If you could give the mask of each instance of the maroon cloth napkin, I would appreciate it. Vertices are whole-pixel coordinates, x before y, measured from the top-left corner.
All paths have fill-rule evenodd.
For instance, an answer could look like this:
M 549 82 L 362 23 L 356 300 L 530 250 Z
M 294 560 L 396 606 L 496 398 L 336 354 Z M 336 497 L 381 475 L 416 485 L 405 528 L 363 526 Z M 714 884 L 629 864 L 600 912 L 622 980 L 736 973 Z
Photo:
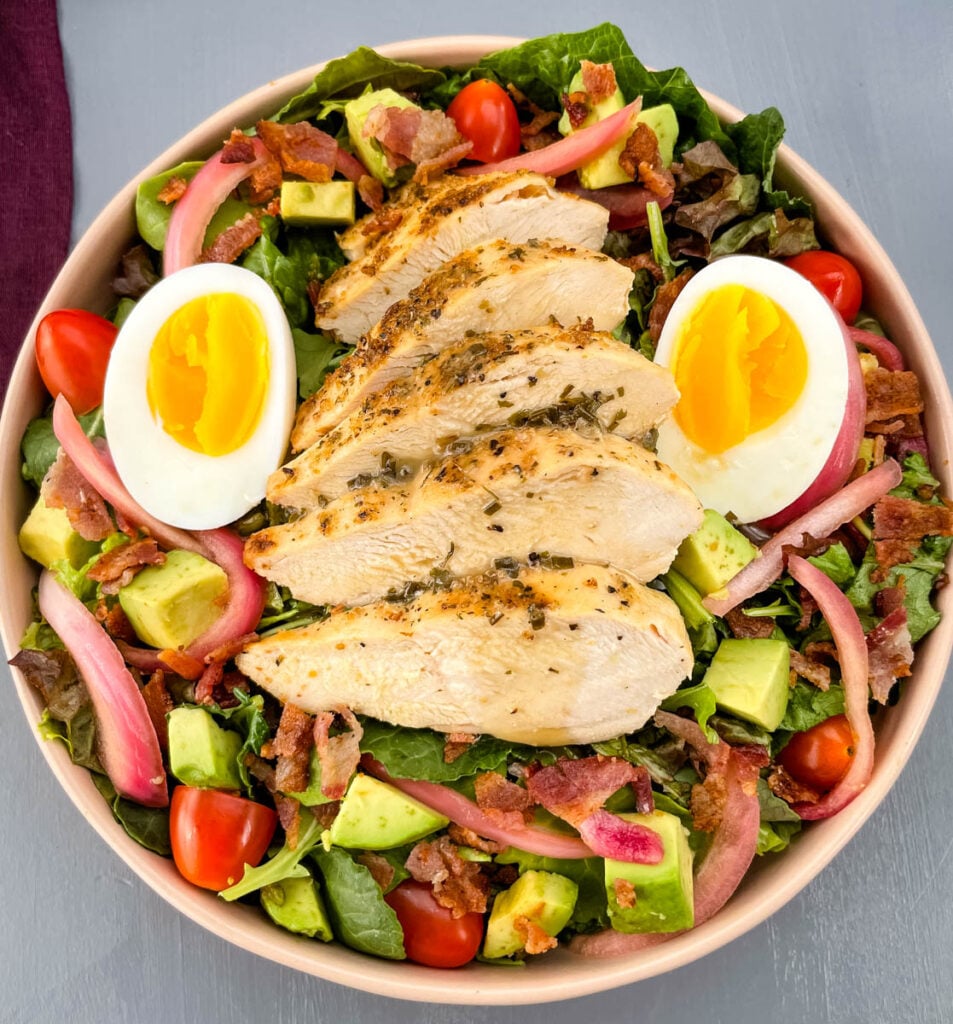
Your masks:
M 66 257 L 69 245 L 73 191 L 71 120 L 57 20 L 55 0 L 0 0 L 0 36 L 3 54 L 0 64 L 0 179 L 4 184 L 4 199 L 0 220 L 0 393 L 4 393 L 15 357 L 47 288 Z

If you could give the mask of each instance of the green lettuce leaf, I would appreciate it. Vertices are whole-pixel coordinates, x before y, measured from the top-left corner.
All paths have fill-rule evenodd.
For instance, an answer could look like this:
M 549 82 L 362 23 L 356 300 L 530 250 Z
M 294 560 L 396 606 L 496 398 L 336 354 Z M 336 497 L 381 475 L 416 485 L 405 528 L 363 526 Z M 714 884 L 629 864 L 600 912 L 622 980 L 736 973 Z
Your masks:
M 264 714 L 264 700 L 261 694 L 251 695 L 243 689 L 234 689 L 231 694 L 239 703 L 232 707 L 221 707 L 215 704 L 202 704 L 202 708 L 219 720 L 228 728 L 242 736 L 243 742 L 236 757 L 239 775 L 247 793 L 252 796 L 254 785 L 246 763 L 246 754 L 260 755 L 262 746 L 270 738 L 271 730 Z
M 780 852 L 786 849 L 795 835 L 801 831 L 801 822 L 783 822 L 769 823 L 762 821 L 759 826 L 759 830 L 756 848 L 756 855 Z
M 169 833 L 169 808 L 159 808 L 147 807 L 120 796 L 106 775 L 93 773 L 92 779 L 100 793 L 110 805 L 113 815 L 128 835 L 140 845 L 163 856 L 171 856 L 171 843 Z
M 308 397 L 320 388 L 327 374 L 338 365 L 352 349 L 333 340 L 323 333 L 313 334 L 299 328 L 293 328 L 292 333 L 295 353 L 298 382 L 298 397 L 303 400 Z
M 716 711 L 715 694 L 708 685 L 702 682 L 696 685 L 681 689 L 662 702 L 661 709 L 668 711 L 676 711 L 686 707 L 694 711 L 697 722 L 704 732 L 709 742 L 714 743 L 718 741 L 718 734 L 709 724 L 709 719 Z
M 924 493 L 928 494 L 926 500 L 936 503 L 941 500 L 934 495 L 940 486 L 940 482 L 932 473 L 924 457 L 919 454 L 912 454 L 905 458 L 902 465 L 902 482 L 890 492 L 891 495 L 909 499 L 924 500 Z
M 21 471 L 22 478 L 39 488 L 45 475 L 54 462 L 59 451 L 60 445 L 54 434 L 52 423 L 52 409 L 46 415 L 36 418 L 29 423 L 21 441 L 21 452 L 23 460 Z M 78 417 L 81 426 L 89 438 L 104 437 L 104 425 L 101 407 Z
M 807 730 L 834 715 L 841 714 L 844 709 L 844 697 L 842 688 L 835 683 L 827 691 L 823 691 L 811 684 L 799 680 L 791 690 L 787 709 L 778 730 L 784 732 L 795 732 Z
M 180 177 L 189 182 L 204 165 L 204 161 L 187 161 L 140 183 L 137 189 L 135 208 L 138 232 L 145 242 L 154 249 L 161 251 L 164 247 L 166 236 L 174 205 L 164 203 L 158 199 L 158 194 L 173 177 Z M 203 244 L 207 246 L 226 228 L 233 224 L 253 208 L 248 204 L 229 195 L 223 202 L 213 216 L 205 235 Z
M 823 572 L 836 583 L 839 587 L 843 588 L 854 579 L 857 571 L 848 552 L 842 543 L 832 544 L 822 555 L 808 557 L 808 561 Z
M 397 91 L 422 91 L 435 88 L 446 80 L 446 75 L 442 71 L 384 57 L 372 49 L 362 46 L 344 57 L 330 61 L 305 90 L 290 99 L 273 119 L 286 124 L 320 116 L 325 101 L 334 98 L 359 96 L 369 85 L 372 89 L 391 88 Z
M 256 867 L 245 866 L 245 871 L 239 882 L 218 894 L 229 903 L 249 894 L 271 883 L 276 883 L 290 877 L 307 877 L 311 873 L 300 863 L 321 841 L 322 827 L 310 812 L 302 807 L 297 846 L 292 850 L 286 843 L 273 857 Z
M 335 936 L 346 945 L 356 950 L 389 959 L 405 959 L 402 929 L 395 913 L 384 900 L 382 891 L 367 868 L 353 860 L 350 854 L 339 848 L 333 847 L 327 850 L 319 847 L 311 854 L 324 879 L 325 894 Z

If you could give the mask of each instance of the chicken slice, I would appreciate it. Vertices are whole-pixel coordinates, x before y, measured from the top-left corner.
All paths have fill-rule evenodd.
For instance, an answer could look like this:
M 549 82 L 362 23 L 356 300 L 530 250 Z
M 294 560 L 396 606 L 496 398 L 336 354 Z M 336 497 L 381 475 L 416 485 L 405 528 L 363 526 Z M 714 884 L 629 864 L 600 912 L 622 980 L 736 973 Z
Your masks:
M 379 320 L 389 306 L 406 295 L 443 262 L 462 251 L 500 237 L 519 244 L 534 239 L 556 238 L 597 250 L 601 248 L 607 231 L 608 212 L 599 205 L 556 190 L 549 178 L 529 171 L 462 177 L 446 174 L 427 184 L 411 183 L 403 187 L 395 202 L 361 220 L 342 237 L 344 252 L 352 261 L 334 273 L 322 287 L 315 320 L 317 327 L 334 332 L 342 341 L 353 344 Z
M 368 603 L 409 581 L 427 580 L 437 566 L 460 577 L 489 571 L 500 558 L 534 561 L 541 553 L 584 562 L 608 562 L 644 582 L 667 570 L 681 541 L 701 524 L 702 508 L 688 486 L 644 448 L 611 434 L 586 437 L 566 428 L 522 428 L 481 436 L 467 452 L 445 458 L 404 486 L 360 488 L 292 523 L 262 530 L 246 540 L 245 563 L 261 575 L 289 588 L 298 597 L 315 604 L 352 605 Z
M 605 333 L 552 325 L 520 331 L 467 338 L 372 396 L 336 428 L 270 476 L 266 490 L 270 502 L 305 509 L 345 494 L 352 482 L 364 475 L 379 475 L 382 463 L 396 460 L 410 469 L 441 454 L 449 439 L 526 420 L 560 419 L 573 425 L 580 420 L 628 438 L 640 439 L 659 422 L 678 399 L 672 374 Z M 546 409 L 544 416 L 529 415 Z
M 461 253 L 436 270 L 405 299 L 392 306 L 351 355 L 300 408 L 292 435 L 292 447 L 297 452 L 309 446 L 356 408 L 372 393 L 470 332 L 522 329 L 548 323 L 553 319 L 567 326 L 591 320 L 596 330 L 612 330 L 625 318 L 634 273 L 605 255 L 582 248 L 538 242 L 517 245 L 500 240 Z
M 692 671 L 692 651 L 682 618 L 671 599 L 608 567 L 579 565 L 565 570 L 525 569 L 515 579 L 499 573 L 462 579 L 449 589 L 422 593 L 404 604 L 385 601 L 350 609 L 335 609 L 325 621 L 253 642 L 236 658 L 239 669 L 283 702 L 291 702 L 310 713 L 346 706 L 356 712 L 403 726 L 473 734 L 489 734 L 508 741 L 540 745 L 595 742 L 637 730 Z

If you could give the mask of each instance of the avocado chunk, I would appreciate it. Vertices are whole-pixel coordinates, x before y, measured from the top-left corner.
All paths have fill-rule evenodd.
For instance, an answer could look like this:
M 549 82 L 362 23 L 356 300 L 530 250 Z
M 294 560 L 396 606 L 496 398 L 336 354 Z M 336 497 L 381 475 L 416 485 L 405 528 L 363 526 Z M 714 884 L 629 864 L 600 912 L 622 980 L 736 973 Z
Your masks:
M 484 956 L 491 959 L 509 956 L 524 950 L 526 939 L 526 923 L 535 924 L 548 935 L 554 937 L 565 927 L 572 915 L 578 895 L 578 885 L 562 875 L 540 870 L 527 870 L 521 874 L 511 887 L 498 895 L 494 901 L 488 922 L 483 951 Z
M 622 818 L 649 827 L 661 837 L 664 848 L 663 860 L 655 865 L 641 864 L 605 859 L 605 875 L 609 917 L 612 928 L 625 933 L 666 933 L 691 928 L 694 924 L 693 887 L 693 855 L 688 843 L 688 833 L 676 816 L 660 810 L 647 814 L 622 814 Z
M 239 790 L 241 783 L 237 761 L 242 745 L 242 740 L 238 733 L 227 730 L 218 725 L 210 714 L 201 708 L 177 707 L 168 714 L 169 762 L 172 774 L 183 784 L 194 787 Z
M 316 880 L 309 875 L 305 877 L 292 877 L 264 886 L 261 891 L 261 905 L 275 923 L 289 931 L 327 942 L 333 940 L 333 933 Z
M 187 646 L 210 627 L 221 615 L 228 588 L 227 576 L 219 566 L 195 553 L 178 549 L 168 552 L 164 564 L 145 568 L 119 592 L 119 601 L 136 634 L 147 644 L 160 649 L 173 649 Z
M 18 537 L 20 547 L 24 554 L 49 569 L 54 562 L 65 560 L 75 569 L 79 568 L 97 552 L 100 544 L 85 539 L 73 529 L 65 509 L 50 508 L 40 496 L 22 526 Z
M 346 226 L 354 224 L 356 218 L 354 182 L 346 180 L 333 180 L 328 182 L 286 181 L 282 183 L 280 197 L 280 210 L 282 219 L 288 224 L 294 226 Z
M 331 802 L 329 798 L 324 795 L 321 788 L 322 782 L 322 771 L 317 749 L 313 747 L 310 754 L 309 777 L 307 788 L 299 792 L 290 792 L 286 794 L 305 806 L 311 807 Z
M 386 107 L 411 108 L 417 105 L 393 89 L 385 88 L 366 93 L 348 102 L 344 107 L 344 111 L 350 142 L 370 174 L 379 180 L 387 187 L 393 187 L 397 182 L 397 176 L 389 167 L 383 150 L 376 139 L 364 135 L 363 130 L 367 116 L 374 107 L 381 105 Z
M 630 183 L 633 179 L 619 166 L 619 158 L 627 141 L 624 137 L 598 157 L 578 169 L 578 179 L 583 188 L 592 190 L 619 184 Z M 669 103 L 642 110 L 636 118 L 636 123 L 644 123 L 656 134 L 662 164 L 667 168 L 672 162 L 675 142 L 678 134 L 678 121 L 673 107 Z M 594 105 L 578 129 L 572 129 L 567 111 L 561 116 L 558 127 L 561 134 L 567 135 L 605 119 L 623 108 L 627 103 L 618 86 L 614 93 Z M 581 69 L 570 82 L 569 94 L 584 91 Z
M 713 692 L 719 708 L 771 731 L 777 729 L 785 715 L 789 698 L 790 651 L 786 640 L 767 638 L 722 639 L 703 680 Z
M 717 511 L 707 509 L 700 527 L 683 541 L 671 567 L 688 580 L 704 597 L 720 590 L 746 565 L 758 555 L 758 549 Z
M 448 825 L 450 821 L 446 817 L 436 814 L 424 805 L 390 785 L 365 774 L 355 774 L 329 831 L 330 844 L 350 848 L 377 850 L 391 849 L 420 839 Z

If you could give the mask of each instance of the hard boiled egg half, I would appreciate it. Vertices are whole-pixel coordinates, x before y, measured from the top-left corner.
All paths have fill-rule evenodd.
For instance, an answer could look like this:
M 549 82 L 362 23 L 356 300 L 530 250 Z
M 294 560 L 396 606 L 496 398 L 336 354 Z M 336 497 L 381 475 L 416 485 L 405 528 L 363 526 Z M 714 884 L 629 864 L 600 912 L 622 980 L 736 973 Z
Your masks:
M 269 285 L 250 271 L 231 265 L 209 263 L 186 268 L 160 281 L 140 299 L 122 326 L 111 354 L 105 385 L 103 411 L 109 450 L 121 479 L 136 501 L 159 520 L 186 529 L 211 529 L 234 521 L 263 499 L 268 475 L 278 467 L 286 451 L 295 407 L 296 371 L 292 338 L 285 313 Z
M 723 258 L 702 269 L 685 286 L 667 315 L 655 360 L 671 369 L 681 396 L 671 414 L 658 430 L 658 454 L 688 483 L 704 505 L 744 522 L 767 521 L 774 528 L 841 487 L 853 467 L 863 429 L 863 387 L 857 356 L 835 311 L 813 285 L 794 271 L 767 258 L 741 255 Z

